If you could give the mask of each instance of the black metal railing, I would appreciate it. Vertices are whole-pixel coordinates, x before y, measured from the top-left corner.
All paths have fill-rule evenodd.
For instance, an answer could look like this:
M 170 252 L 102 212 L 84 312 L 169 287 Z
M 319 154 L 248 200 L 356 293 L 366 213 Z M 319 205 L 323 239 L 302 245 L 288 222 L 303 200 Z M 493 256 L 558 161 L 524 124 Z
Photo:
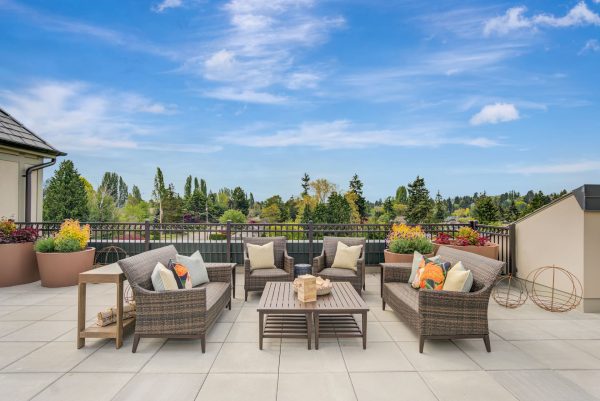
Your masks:
M 383 251 L 386 247 L 386 238 L 392 224 L 342 224 L 250 223 L 154 223 L 148 221 L 140 223 L 108 222 L 95 222 L 89 223 L 91 230 L 90 245 L 99 249 L 112 245 L 122 248 L 130 256 L 152 249 L 173 244 L 181 254 L 190 254 L 199 249 L 207 262 L 228 262 L 243 263 L 243 237 L 269 237 L 282 236 L 286 237 L 288 254 L 293 257 L 297 263 L 310 263 L 313 257 L 319 255 L 322 249 L 322 240 L 324 236 L 362 237 L 366 238 L 365 258 L 367 265 L 376 265 L 384 260 Z M 506 226 L 481 225 L 474 221 L 467 223 L 450 223 L 420 224 L 427 236 L 431 239 L 440 233 L 455 235 L 461 227 L 470 226 L 499 246 L 499 259 L 506 262 L 505 274 L 515 272 L 514 257 L 515 252 L 514 225 Z M 58 231 L 61 223 L 53 222 L 37 222 L 33 223 L 16 223 L 20 227 L 30 226 L 38 230 L 42 236 L 48 236 Z

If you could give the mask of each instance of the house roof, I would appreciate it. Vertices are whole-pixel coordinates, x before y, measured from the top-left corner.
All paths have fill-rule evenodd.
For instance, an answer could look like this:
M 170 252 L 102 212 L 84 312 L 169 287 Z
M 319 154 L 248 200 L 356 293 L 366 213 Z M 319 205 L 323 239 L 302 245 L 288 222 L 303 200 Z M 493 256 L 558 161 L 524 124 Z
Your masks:
M 59 151 L 27 128 L 17 120 L 0 107 L 0 145 L 4 145 L 15 148 L 43 153 L 53 156 L 64 156 L 66 153 Z

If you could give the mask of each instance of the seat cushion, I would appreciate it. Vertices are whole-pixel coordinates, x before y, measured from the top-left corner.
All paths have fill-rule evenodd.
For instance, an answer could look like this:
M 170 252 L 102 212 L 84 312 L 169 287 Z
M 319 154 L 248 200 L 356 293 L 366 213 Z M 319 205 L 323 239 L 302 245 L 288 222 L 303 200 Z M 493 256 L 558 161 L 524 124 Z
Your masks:
M 335 268 L 331 267 L 333 268 L 326 268 L 320 271 L 318 274 L 319 275 L 334 277 L 356 277 L 357 275 L 355 270 L 353 270 L 342 268 Z
M 207 306 L 207 310 L 210 310 L 217 302 L 224 293 L 230 291 L 229 283 L 221 282 L 209 282 L 198 286 L 193 288 L 206 288 Z
M 418 310 L 418 305 L 419 291 L 412 288 L 410 284 L 406 283 L 396 282 L 386 283 L 384 285 L 391 295 L 412 309 L 417 312 Z
M 262 269 L 252 270 L 251 272 L 251 276 L 254 277 L 276 277 L 287 276 L 288 274 L 287 272 L 281 269 L 275 268 L 271 268 L 267 269 Z

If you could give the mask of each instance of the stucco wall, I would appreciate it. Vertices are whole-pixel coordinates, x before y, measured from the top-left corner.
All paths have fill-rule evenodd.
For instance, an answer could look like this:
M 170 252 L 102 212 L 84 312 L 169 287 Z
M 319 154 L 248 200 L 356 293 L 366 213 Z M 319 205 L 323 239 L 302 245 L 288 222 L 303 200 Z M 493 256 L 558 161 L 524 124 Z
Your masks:
M 584 293 L 585 298 L 592 299 L 597 299 L 593 302 L 598 305 L 593 308 L 600 312 L 600 212 L 589 212 L 585 212 L 584 229 L 584 236 L 585 240 L 584 247 L 584 258 L 585 268 L 584 281 L 586 285 Z
M 0 172 L 0 217 L 4 217 L 13 218 L 19 221 L 24 221 L 25 217 L 25 179 L 24 175 L 27 168 L 33 165 L 41 163 L 43 159 L 41 156 L 32 155 L 5 148 L 0 148 L 0 168 L 2 168 L 2 172 Z M 42 191 L 43 173 L 40 170 L 32 175 L 32 193 L 34 197 L 32 200 L 32 221 L 42 221 Z M 16 210 L 14 206 L 15 201 L 17 203 Z

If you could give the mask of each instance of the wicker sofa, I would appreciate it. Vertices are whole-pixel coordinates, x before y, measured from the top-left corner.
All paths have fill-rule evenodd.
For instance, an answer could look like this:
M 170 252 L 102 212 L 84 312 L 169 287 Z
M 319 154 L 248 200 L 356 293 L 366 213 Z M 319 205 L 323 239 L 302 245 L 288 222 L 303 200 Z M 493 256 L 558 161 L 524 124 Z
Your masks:
M 166 266 L 170 259 L 176 259 L 177 251 L 173 245 L 163 247 L 145 252 L 122 260 L 118 262 L 132 288 L 136 304 L 136 322 L 132 352 L 135 353 L 141 337 L 180 338 L 200 338 L 202 351 L 205 352 L 207 331 L 212 327 L 221 311 L 227 307 L 231 308 L 231 268 L 227 265 L 212 263 L 206 264 L 210 282 L 201 285 L 190 289 L 184 289 L 172 291 L 154 291 L 151 279 L 152 272 L 158 261 Z
M 312 268 L 313 275 L 334 281 L 346 281 L 350 282 L 359 294 L 364 287 L 365 277 L 365 248 L 366 240 L 363 238 L 341 237 L 324 237 L 323 242 L 323 247 L 321 255 L 314 258 Z M 356 272 L 348 269 L 336 268 L 331 267 L 334 261 L 338 242 L 341 242 L 348 246 L 362 245 L 361 253 L 357 263 L 357 268 Z
M 442 246 L 437 253 L 442 260 L 454 264 L 461 260 L 466 269 L 471 270 L 474 280 L 471 292 L 466 293 L 445 291 L 419 290 L 413 289 L 408 282 L 411 272 L 411 265 L 385 265 L 383 271 L 383 280 L 382 309 L 387 304 L 419 332 L 419 352 L 423 353 L 425 339 L 444 339 L 483 338 L 487 352 L 491 352 L 487 315 L 489 300 L 492 288 L 499 273 L 504 266 L 503 262 L 460 250 Z
M 244 279 L 245 300 L 247 301 L 249 291 L 263 291 L 267 282 L 272 281 L 293 281 L 294 277 L 294 259 L 287 255 L 286 244 L 286 237 L 248 237 L 243 239 L 244 253 L 244 265 L 245 281 Z M 250 262 L 247 249 L 247 244 L 264 245 L 273 241 L 274 259 L 276 268 L 266 269 L 259 269 L 251 270 Z

